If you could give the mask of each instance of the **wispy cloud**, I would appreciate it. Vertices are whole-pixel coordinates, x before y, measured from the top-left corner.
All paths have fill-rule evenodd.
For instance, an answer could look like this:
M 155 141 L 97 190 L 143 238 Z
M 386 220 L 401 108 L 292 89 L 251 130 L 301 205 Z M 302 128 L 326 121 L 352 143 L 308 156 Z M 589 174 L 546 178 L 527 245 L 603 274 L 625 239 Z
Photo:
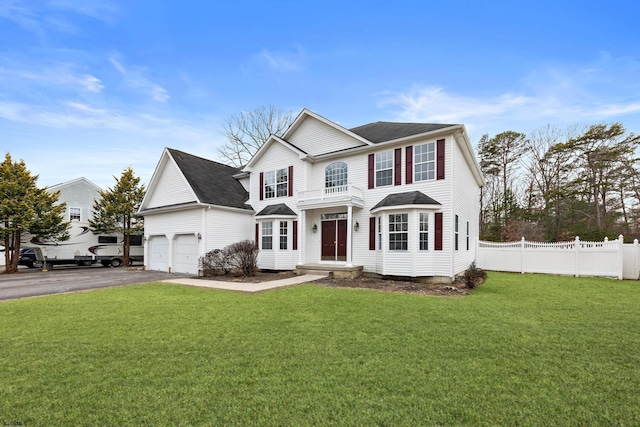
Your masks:
M 80 31 L 78 27 L 71 22 L 67 15 L 71 13 L 87 16 L 99 21 L 109 23 L 114 22 L 120 11 L 116 4 L 107 0 L 52 0 L 44 2 L 34 2 L 22 0 L 0 0 L 0 17 L 12 21 L 24 30 L 36 34 L 39 38 L 44 39 L 48 31 L 52 31 L 64 33 L 76 33 Z
M 599 59 L 596 63 L 574 68 L 550 67 L 535 70 L 521 80 L 522 84 L 516 91 L 484 95 L 462 94 L 439 86 L 416 85 L 405 91 L 388 92 L 381 95 L 377 106 L 391 111 L 398 120 L 449 123 L 465 123 L 468 127 L 484 132 L 487 128 L 494 132 L 499 126 L 504 130 L 519 126 L 528 127 L 520 130 L 527 131 L 548 123 L 560 124 L 611 121 L 622 121 L 633 118 L 632 114 L 640 112 L 640 86 L 630 69 L 639 68 L 637 62 L 630 60 L 615 60 L 607 57 Z M 611 75 L 620 75 L 620 79 L 612 79 Z
M 126 67 L 123 63 L 123 61 L 115 56 L 110 56 L 109 61 L 122 77 L 126 85 L 134 89 L 139 90 L 146 94 L 156 102 L 163 103 L 167 102 L 171 98 L 167 90 L 161 86 L 153 82 L 146 76 L 147 72 L 146 68 L 134 66 L 132 67 Z
M 35 70 L 31 69 L 13 70 L 15 69 L 4 69 L 0 71 L 0 75 L 12 75 L 15 77 L 29 81 L 52 88 L 59 87 L 65 87 L 71 89 L 78 89 L 82 91 L 98 93 L 105 89 L 101 80 L 93 75 L 88 73 L 79 72 L 74 64 L 54 64 L 44 68 Z
M 283 72 L 295 72 L 303 69 L 304 60 L 304 56 L 301 48 L 297 47 L 293 50 L 289 51 L 273 51 L 266 49 L 264 49 L 259 53 L 256 56 L 257 61 L 271 70 Z
M 47 3 L 50 8 L 84 15 L 105 22 L 113 22 L 120 12 L 120 7 L 115 3 L 108 0 L 51 0 Z

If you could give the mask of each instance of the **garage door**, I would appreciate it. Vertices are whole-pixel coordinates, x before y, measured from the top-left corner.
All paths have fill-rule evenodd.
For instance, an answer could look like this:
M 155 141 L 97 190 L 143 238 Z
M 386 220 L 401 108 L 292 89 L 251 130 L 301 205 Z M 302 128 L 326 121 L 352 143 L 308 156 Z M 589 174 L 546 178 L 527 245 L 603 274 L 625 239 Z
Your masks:
M 197 237 L 192 234 L 187 235 L 176 235 L 174 243 L 174 269 L 171 271 L 178 273 L 184 273 L 197 275 L 198 271 L 198 244 Z
M 153 236 L 149 238 L 148 244 L 149 260 L 148 266 L 149 270 L 162 271 L 167 272 L 169 266 L 168 264 L 169 256 L 168 247 L 169 249 L 168 239 L 164 236 Z

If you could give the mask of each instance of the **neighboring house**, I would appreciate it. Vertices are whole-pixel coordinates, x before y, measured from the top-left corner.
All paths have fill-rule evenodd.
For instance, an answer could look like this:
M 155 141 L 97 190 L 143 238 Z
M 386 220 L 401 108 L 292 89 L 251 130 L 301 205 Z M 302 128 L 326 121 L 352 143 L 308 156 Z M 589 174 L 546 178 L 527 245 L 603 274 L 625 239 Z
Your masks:
M 173 150 L 165 150 L 151 182 L 143 208 L 149 260 L 153 258 L 153 238 L 163 236 L 166 251 L 178 253 L 176 234 L 181 233 L 208 236 L 198 247 L 199 255 L 241 239 L 254 239 L 259 247 L 258 267 L 262 269 L 305 271 L 320 268 L 338 269 L 390 276 L 430 277 L 448 281 L 466 269 L 474 260 L 479 218 L 479 190 L 484 182 L 464 125 L 376 122 L 348 130 L 306 109 L 298 116 L 282 137 L 271 136 L 244 168 L 231 176 L 231 168 Z M 177 154 L 202 166 L 199 170 L 172 158 Z M 148 229 L 154 208 L 158 218 L 157 228 Z M 222 222 L 225 234 L 208 233 L 209 227 L 219 227 Z M 152 265 L 148 268 L 167 270 L 168 264 Z M 200 194 L 205 188 L 210 193 L 206 202 Z
M 69 181 L 48 187 L 46 190 L 52 193 L 60 191 L 58 201 L 61 203 L 66 203 L 66 211 L 63 216 L 64 221 L 87 222 L 92 216 L 92 209 L 94 201 L 100 198 L 100 188 L 92 182 L 84 177 L 80 177 Z
M 166 148 L 163 153 L 149 184 L 139 212 L 145 219 L 145 265 L 147 269 L 173 272 L 197 274 L 199 267 L 199 258 L 212 249 L 221 248 L 238 241 L 252 238 L 253 220 L 253 210 L 246 203 L 248 194 L 243 186 L 233 175 L 238 173 L 238 169 L 172 149 Z

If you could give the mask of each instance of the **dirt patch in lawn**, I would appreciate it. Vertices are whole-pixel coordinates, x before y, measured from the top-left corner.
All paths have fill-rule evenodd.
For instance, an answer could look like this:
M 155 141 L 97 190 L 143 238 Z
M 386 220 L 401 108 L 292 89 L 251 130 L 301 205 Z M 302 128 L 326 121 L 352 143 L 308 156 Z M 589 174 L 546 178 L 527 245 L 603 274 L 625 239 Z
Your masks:
M 390 278 L 366 277 L 360 277 L 355 279 L 341 278 L 323 278 L 313 282 L 323 286 L 342 288 L 347 288 L 370 289 L 385 292 L 406 293 L 426 295 L 445 296 L 451 297 L 456 296 L 463 296 L 472 292 L 461 282 L 456 282 L 452 284 L 428 283 L 422 283 L 415 281 Z M 214 280 L 244 283 L 258 283 L 266 281 L 277 280 L 296 276 L 295 272 L 291 271 L 274 272 L 272 271 L 259 271 L 253 276 L 239 276 L 230 274 L 222 276 L 205 277 L 204 280 Z

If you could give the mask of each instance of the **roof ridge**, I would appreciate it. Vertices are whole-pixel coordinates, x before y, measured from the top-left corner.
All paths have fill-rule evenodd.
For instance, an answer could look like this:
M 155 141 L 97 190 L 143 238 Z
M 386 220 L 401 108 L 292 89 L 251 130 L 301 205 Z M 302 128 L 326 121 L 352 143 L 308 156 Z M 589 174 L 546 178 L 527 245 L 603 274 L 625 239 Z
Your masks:
M 195 158 L 226 167 L 236 170 L 241 170 L 242 168 L 243 167 L 238 168 L 238 167 L 233 166 L 213 160 L 205 158 L 200 156 L 185 152 L 184 151 L 168 147 L 166 149 L 173 153 L 175 152 L 179 153 Z

